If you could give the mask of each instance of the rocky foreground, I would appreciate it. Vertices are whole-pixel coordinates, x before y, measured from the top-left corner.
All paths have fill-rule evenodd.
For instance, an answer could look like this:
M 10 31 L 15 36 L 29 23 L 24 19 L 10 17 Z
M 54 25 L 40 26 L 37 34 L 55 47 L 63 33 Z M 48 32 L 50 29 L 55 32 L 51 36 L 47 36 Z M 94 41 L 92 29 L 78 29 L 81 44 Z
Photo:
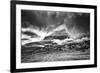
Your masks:
M 63 44 L 58 44 L 49 40 L 50 41 L 45 41 L 37 42 L 29 43 L 23 46 L 22 45 L 21 56 L 22 54 L 21 58 L 21 62 L 23 63 L 36 62 L 40 62 L 55 61 L 61 61 L 76 60 L 89 60 L 90 58 L 90 40 L 86 38 L 81 38 L 83 39 L 79 39 L 67 41 L 62 43 Z

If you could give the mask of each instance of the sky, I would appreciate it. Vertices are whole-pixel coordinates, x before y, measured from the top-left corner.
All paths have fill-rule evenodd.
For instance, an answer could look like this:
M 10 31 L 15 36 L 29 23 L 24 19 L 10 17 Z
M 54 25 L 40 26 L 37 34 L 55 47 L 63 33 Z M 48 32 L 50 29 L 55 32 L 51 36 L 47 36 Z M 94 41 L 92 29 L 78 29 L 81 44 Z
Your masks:
M 49 35 L 52 31 L 53 34 L 54 31 L 58 31 L 64 29 L 65 29 L 67 33 L 69 33 L 72 37 L 76 37 L 80 35 L 81 34 L 86 34 L 90 32 L 90 14 L 88 13 L 83 13 L 79 12 L 81 13 L 77 12 L 78 13 L 72 12 L 65 12 L 49 11 L 41 11 L 37 10 L 39 11 L 35 10 L 22 10 L 21 13 L 21 18 L 22 28 L 28 30 L 31 28 L 35 32 L 41 35 L 41 34 L 45 36 L 45 35 Z

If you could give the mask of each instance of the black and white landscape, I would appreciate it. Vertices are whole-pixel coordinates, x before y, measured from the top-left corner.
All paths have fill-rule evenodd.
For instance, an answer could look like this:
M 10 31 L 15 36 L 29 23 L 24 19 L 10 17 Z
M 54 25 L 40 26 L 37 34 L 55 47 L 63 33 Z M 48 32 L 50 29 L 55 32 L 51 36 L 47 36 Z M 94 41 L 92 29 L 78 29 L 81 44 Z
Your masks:
M 57 61 L 61 61 L 84 60 L 89 60 L 90 58 L 90 13 L 72 12 L 66 12 L 52 11 L 48 11 L 30 10 L 21 10 L 21 43 L 21 61 L 22 63 L 39 62 L 44 62 Z

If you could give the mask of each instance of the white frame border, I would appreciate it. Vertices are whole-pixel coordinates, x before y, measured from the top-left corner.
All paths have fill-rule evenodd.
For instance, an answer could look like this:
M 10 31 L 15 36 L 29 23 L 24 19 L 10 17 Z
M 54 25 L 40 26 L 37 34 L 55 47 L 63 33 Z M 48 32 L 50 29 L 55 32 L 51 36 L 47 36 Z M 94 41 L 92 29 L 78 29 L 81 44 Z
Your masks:
M 23 5 L 17 4 L 16 7 L 16 69 L 30 68 L 34 68 L 47 67 L 53 67 L 57 66 L 55 67 L 60 66 L 70 66 L 81 65 L 85 65 L 94 64 L 94 9 L 79 8 L 64 7 L 58 7 L 46 6 L 42 6 L 28 5 Z M 90 39 L 91 43 L 90 44 L 90 50 L 91 48 L 90 53 L 90 60 L 85 60 L 79 61 L 81 60 L 77 61 L 67 61 L 53 62 L 48 62 L 34 63 L 21 63 L 21 39 L 20 41 L 21 37 L 21 30 L 20 32 L 21 28 L 21 9 L 28 10 L 41 10 L 52 11 L 56 11 L 71 12 L 77 12 L 90 13 Z

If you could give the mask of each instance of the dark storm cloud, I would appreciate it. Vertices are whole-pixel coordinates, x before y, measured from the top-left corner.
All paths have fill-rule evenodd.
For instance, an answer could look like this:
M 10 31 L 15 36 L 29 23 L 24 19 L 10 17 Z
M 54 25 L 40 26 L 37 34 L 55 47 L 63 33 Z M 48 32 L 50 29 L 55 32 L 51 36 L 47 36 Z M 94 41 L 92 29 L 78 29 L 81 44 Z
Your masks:
M 90 14 L 88 13 L 82 13 L 68 12 L 58 12 L 44 11 L 40 11 L 26 10 L 22 10 L 22 27 L 27 27 L 31 25 L 32 26 L 37 27 L 41 30 L 43 28 L 50 30 L 52 30 L 52 28 L 54 28 L 60 25 L 65 24 L 69 31 L 74 32 L 72 33 L 76 32 L 78 33 L 78 32 L 82 33 L 81 32 L 85 33 L 89 32 L 90 28 Z
M 30 25 L 37 26 L 41 28 L 44 27 L 44 28 L 52 26 L 55 26 L 63 23 L 64 17 L 65 16 L 60 14 L 58 17 L 56 12 L 44 11 L 40 11 L 26 10 L 22 10 L 21 15 L 22 13 L 22 27 L 28 27 Z
M 44 18 L 40 19 L 39 19 L 38 15 L 33 11 L 27 10 L 29 11 L 25 10 L 22 10 L 22 14 L 21 12 L 22 16 L 22 27 L 27 27 L 31 25 L 41 27 L 39 28 L 45 27 L 45 21 L 42 19 Z
M 66 16 L 70 16 L 66 18 L 65 19 L 65 23 L 69 30 L 70 28 L 70 31 L 72 27 L 73 28 L 77 30 L 77 31 L 84 32 L 89 32 L 90 30 L 90 14 L 88 13 L 70 13 Z

